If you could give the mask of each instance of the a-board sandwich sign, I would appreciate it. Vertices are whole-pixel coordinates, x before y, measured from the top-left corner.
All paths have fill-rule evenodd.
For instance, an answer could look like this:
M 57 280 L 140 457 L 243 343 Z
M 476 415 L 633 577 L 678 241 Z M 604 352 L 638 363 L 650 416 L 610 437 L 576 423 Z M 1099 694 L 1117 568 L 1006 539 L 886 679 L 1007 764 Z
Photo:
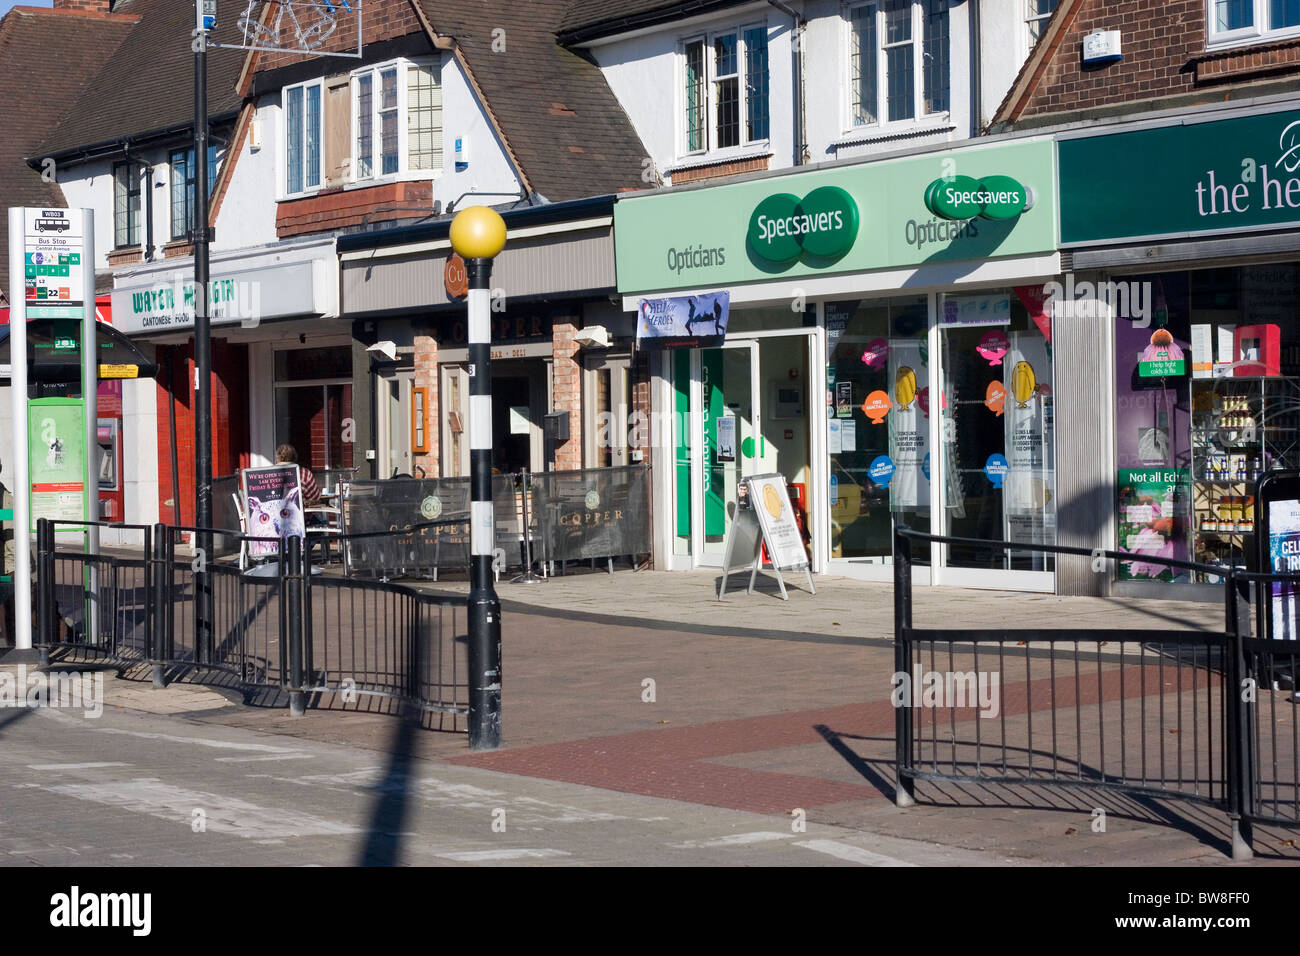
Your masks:
M 305 537 L 305 519 L 303 509 L 300 471 L 298 465 L 288 464 L 267 467 L 243 469 L 242 474 L 246 531 L 251 538 L 274 538 L 278 541 L 249 541 L 248 554 L 253 557 L 267 557 L 279 554 L 279 541 L 292 536 Z

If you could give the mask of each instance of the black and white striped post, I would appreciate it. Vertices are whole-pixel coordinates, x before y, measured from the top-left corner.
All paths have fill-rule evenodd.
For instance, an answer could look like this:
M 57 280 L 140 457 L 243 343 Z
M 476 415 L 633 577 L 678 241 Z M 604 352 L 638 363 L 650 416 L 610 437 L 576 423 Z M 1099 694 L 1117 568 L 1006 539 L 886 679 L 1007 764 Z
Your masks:
M 471 509 L 471 587 L 468 606 L 469 726 L 470 749 L 475 751 L 498 750 L 501 744 L 501 692 L 502 688 L 500 603 L 494 588 L 492 566 L 495 543 L 495 526 L 492 496 L 492 405 L 490 363 L 490 284 L 492 261 L 505 245 L 507 231 L 502 217 L 489 207 L 475 206 L 456 214 L 449 231 L 453 249 L 465 260 L 468 274 L 468 366 L 470 399 L 469 418 Z

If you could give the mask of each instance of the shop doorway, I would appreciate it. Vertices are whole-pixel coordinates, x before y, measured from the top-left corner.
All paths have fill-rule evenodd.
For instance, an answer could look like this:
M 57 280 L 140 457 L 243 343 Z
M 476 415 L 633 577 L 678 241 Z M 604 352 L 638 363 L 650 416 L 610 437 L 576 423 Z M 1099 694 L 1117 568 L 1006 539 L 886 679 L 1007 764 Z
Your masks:
M 687 449 L 679 448 L 677 458 L 677 535 L 689 530 L 688 549 L 674 548 L 675 553 L 688 552 L 691 567 L 722 567 L 726 543 L 739 504 L 741 480 L 756 474 L 780 473 L 789 481 L 798 520 L 809 538 L 806 492 L 811 478 L 809 358 L 814 335 L 810 333 L 756 335 L 715 348 L 691 350 L 688 364 L 683 354 L 671 357 L 680 372 L 689 368 L 689 414 L 685 416 L 686 427 L 674 426 L 679 440 L 686 439 Z

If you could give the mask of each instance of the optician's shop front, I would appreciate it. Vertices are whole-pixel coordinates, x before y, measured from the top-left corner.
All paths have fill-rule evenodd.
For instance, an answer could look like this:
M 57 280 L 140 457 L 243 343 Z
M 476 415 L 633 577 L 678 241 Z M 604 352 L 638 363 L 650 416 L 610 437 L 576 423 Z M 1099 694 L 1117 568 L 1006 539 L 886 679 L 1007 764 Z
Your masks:
M 660 190 L 620 200 L 615 207 L 616 256 L 624 309 L 638 312 L 638 348 L 651 348 L 657 566 L 678 569 L 721 566 L 744 477 L 777 472 L 786 478 L 815 571 L 886 581 L 892 574 L 893 527 L 900 525 L 987 542 L 1052 543 L 1056 535 L 1055 454 L 1057 400 L 1047 286 L 1058 274 L 1052 141 L 1020 138 L 971 148 L 924 151 L 889 161 L 829 165 L 785 175 L 762 175 L 711 187 Z M 1040 554 L 978 544 L 917 549 L 917 582 L 1051 591 L 1054 587 L 1054 563 Z M 655 315 L 683 314 L 686 334 L 663 340 L 654 332 Z

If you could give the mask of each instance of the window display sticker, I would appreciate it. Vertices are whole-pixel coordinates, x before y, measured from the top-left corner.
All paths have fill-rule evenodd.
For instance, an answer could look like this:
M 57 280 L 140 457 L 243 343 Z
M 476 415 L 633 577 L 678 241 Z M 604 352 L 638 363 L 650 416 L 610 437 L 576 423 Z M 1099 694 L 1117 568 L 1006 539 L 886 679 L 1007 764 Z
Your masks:
M 1006 294 L 982 294 L 944 295 L 942 304 L 939 323 L 941 327 L 961 327 L 999 325 L 1009 325 L 1011 320 L 1010 295 Z
M 883 366 L 887 360 L 889 348 L 886 339 L 878 338 L 868 343 L 861 357 L 861 361 L 870 368 L 875 369 Z
M 852 382 L 845 381 L 836 383 L 836 418 L 847 419 L 852 417 L 853 404 L 852 399 Z
M 831 455 L 838 455 L 842 453 L 842 428 L 843 422 L 838 419 L 830 419 L 828 422 L 828 453 Z
M 990 411 L 994 412 L 996 417 L 1001 417 L 1004 413 L 1004 407 L 1006 395 L 1006 390 L 1000 381 L 994 380 L 987 385 L 984 404 Z
M 1033 366 L 1027 361 L 1021 360 L 1016 363 L 1013 369 L 1011 382 L 1012 386 L 1012 395 L 1016 402 L 1016 409 L 1025 409 L 1038 390 L 1036 375 Z
M 895 384 L 895 398 L 899 411 L 906 411 L 910 409 L 917 396 L 917 384 L 916 373 L 910 366 L 902 365 L 897 369 Z
M 884 422 L 892 406 L 892 401 L 887 393 L 877 389 L 869 394 L 861 407 L 863 412 L 870 420 L 872 424 L 879 425 Z
M 841 421 L 841 448 L 844 453 L 856 451 L 856 422 L 851 419 Z
M 831 475 L 829 481 L 829 495 L 830 505 L 833 507 L 838 504 L 838 477 L 835 475 Z
M 832 317 L 828 316 L 826 320 L 827 354 L 832 356 L 846 330 L 848 322 L 848 317 Z
M 869 466 L 868 473 L 872 481 L 884 488 L 888 488 L 895 470 L 894 462 L 887 456 L 883 455 L 875 458 Z
M 994 453 L 987 459 L 983 471 L 996 489 L 1001 489 L 1009 469 L 1007 460 L 1001 453 Z
M 930 388 L 927 386 L 917 391 L 917 400 L 918 406 L 921 410 L 927 420 L 929 416 L 929 398 Z
M 716 421 L 716 460 L 721 463 L 726 462 L 734 462 L 736 458 L 736 418 L 732 416 L 721 416 Z
M 922 470 L 926 479 L 929 480 L 931 476 L 930 469 L 930 455 L 927 451 L 922 463 Z
M 1130 523 L 1139 524 L 1147 524 L 1151 522 L 1155 519 L 1155 511 L 1152 505 L 1148 504 L 1141 505 L 1133 505 L 1125 507 L 1125 520 Z
M 1005 333 L 995 330 L 987 333 L 983 336 L 976 348 L 977 353 L 992 366 L 1001 365 L 1003 358 L 1009 350 L 1009 341 Z
M 1180 376 L 1186 374 L 1186 361 L 1183 351 L 1175 342 L 1171 333 L 1165 329 L 1157 329 L 1152 334 L 1149 345 L 1143 351 L 1139 359 L 1138 367 L 1139 377 L 1146 378 L 1158 378 Z

